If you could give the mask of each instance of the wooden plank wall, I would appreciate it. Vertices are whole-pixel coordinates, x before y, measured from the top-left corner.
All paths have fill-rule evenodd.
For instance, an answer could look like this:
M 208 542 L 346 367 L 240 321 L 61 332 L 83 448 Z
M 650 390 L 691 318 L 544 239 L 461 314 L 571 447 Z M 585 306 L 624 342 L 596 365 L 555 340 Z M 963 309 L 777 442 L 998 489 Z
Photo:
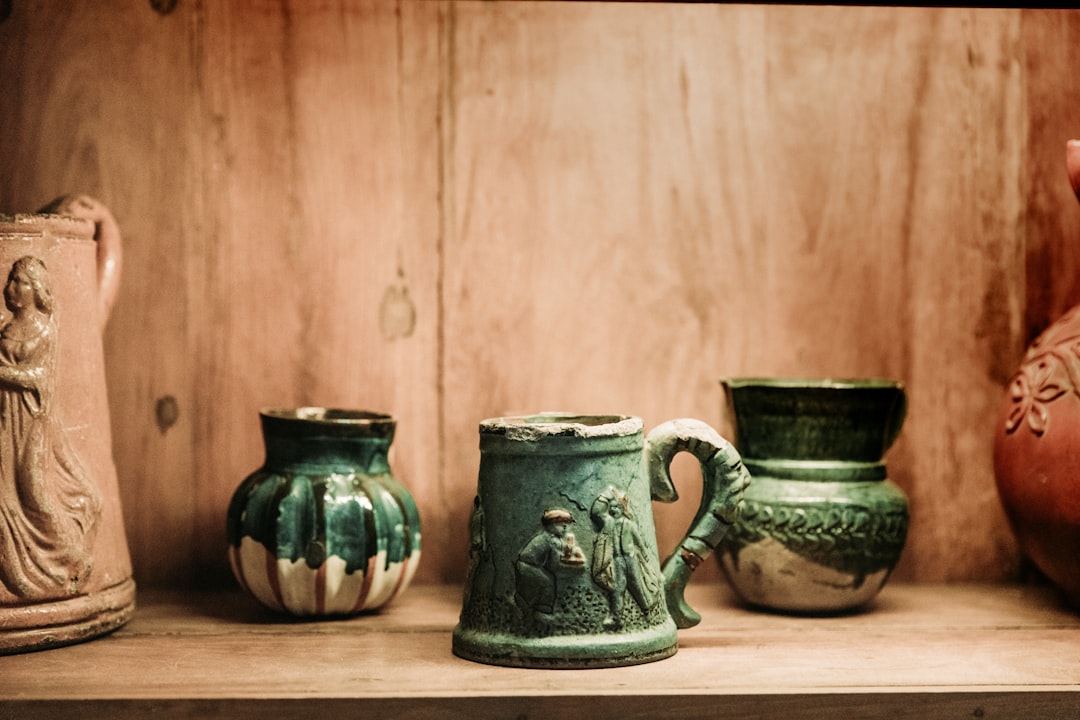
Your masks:
M 1079 135 L 1078 11 L 689 4 L 346 0 L 207 2 L 181 0 L 165 14 L 137 0 L 13 1 L 0 35 L 0 210 L 27 212 L 62 192 L 89 192 L 113 208 L 127 240 L 123 287 L 105 338 L 115 453 L 136 577 L 144 586 L 229 582 L 224 556 L 224 510 L 234 487 L 263 460 L 256 411 L 266 405 L 328 404 L 389 411 L 399 418 L 393 469 L 418 498 L 426 532 L 419 581 L 458 581 L 464 572 L 467 515 L 476 483 L 478 421 L 508 411 L 562 410 L 636 413 L 650 426 L 676 416 L 699 417 L 729 434 L 718 379 L 736 375 L 891 376 L 909 386 L 910 418 L 889 459 L 891 475 L 912 499 L 913 529 L 896 577 L 917 581 L 1010 580 L 1022 567 L 993 488 L 989 441 L 1003 386 L 1030 337 L 1079 298 L 1075 275 L 1080 214 L 1062 169 L 1065 139 Z M 691 462 L 675 464 L 684 500 L 657 510 L 662 546 L 672 546 L 692 515 L 700 483 Z M 703 580 L 720 578 L 710 563 Z

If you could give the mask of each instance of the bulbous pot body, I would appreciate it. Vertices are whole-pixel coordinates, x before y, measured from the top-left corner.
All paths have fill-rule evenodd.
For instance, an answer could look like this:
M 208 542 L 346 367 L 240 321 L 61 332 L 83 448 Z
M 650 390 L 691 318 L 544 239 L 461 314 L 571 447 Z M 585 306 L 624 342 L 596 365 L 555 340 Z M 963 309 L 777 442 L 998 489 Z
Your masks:
M 260 412 L 266 452 L 265 464 L 246 478 L 235 491 L 228 510 L 227 526 L 229 563 L 240 585 L 263 605 L 279 611 L 302 616 L 349 615 L 383 606 L 406 589 L 415 571 L 421 552 L 420 518 L 413 496 L 391 473 L 388 456 L 396 425 L 391 416 L 363 411 L 303 408 Z
M 994 436 L 994 467 L 998 493 L 1021 551 L 1045 576 L 1063 591 L 1072 604 L 1080 608 L 1080 384 L 1080 311 L 1080 307 L 1073 309 L 1046 330 L 1030 347 L 1003 400 Z
M 731 379 L 723 382 L 735 430 L 736 443 L 754 480 L 747 490 L 742 514 L 717 550 L 722 570 L 740 599 L 753 606 L 794 613 L 826 613 L 850 610 L 863 606 L 878 594 L 897 563 L 906 540 L 909 518 L 906 494 L 888 478 L 882 458 L 899 431 L 907 408 L 903 387 L 888 380 L 746 379 Z

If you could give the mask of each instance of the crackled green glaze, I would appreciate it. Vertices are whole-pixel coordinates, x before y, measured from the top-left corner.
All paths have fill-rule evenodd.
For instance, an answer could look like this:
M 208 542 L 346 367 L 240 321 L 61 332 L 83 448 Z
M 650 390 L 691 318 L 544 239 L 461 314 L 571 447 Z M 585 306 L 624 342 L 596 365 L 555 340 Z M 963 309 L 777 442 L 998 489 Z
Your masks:
M 898 436 L 907 410 L 903 386 L 889 380 L 809 380 L 752 378 L 723 381 L 736 435 L 736 442 L 755 481 L 746 494 L 744 512 L 718 548 L 718 557 L 727 578 L 740 597 L 750 604 L 791 612 L 833 612 L 863 606 L 880 591 L 897 562 L 905 543 L 909 519 L 907 497 L 888 477 L 883 457 Z
M 453 651 L 464 658 L 492 664 L 548 668 L 575 668 L 629 665 L 665 658 L 677 650 L 677 628 L 695 625 L 701 618 L 683 601 L 683 589 L 695 566 L 710 553 L 737 515 L 740 499 L 749 479 L 736 450 L 703 422 L 681 419 L 658 426 L 645 438 L 640 417 L 541 415 L 487 420 L 480 425 L 481 464 L 470 526 L 469 569 L 460 621 L 453 634 Z M 687 537 L 661 568 L 657 550 L 650 502 L 677 500 L 667 467 L 678 451 L 690 451 L 702 463 L 704 482 L 702 504 Z

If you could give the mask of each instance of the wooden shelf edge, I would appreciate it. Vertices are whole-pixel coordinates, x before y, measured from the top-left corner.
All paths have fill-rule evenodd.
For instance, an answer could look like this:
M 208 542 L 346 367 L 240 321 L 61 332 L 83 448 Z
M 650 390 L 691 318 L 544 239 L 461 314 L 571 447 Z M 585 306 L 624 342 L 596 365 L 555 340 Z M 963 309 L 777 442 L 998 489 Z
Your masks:
M 416 586 L 384 611 L 345 620 L 296 621 L 266 611 L 238 592 L 142 592 L 133 621 L 111 635 L 67 648 L 0 657 L 0 716 L 22 718 L 87 717 L 189 717 L 272 718 L 377 712 L 390 717 L 479 719 L 589 714 L 590 720 L 609 718 L 806 718 L 1047 717 L 1080 716 L 1080 615 L 1063 606 L 1050 589 L 1008 586 L 896 586 L 887 588 L 867 612 L 828 618 L 792 617 L 748 610 L 717 586 L 695 587 L 687 596 L 705 618 L 700 627 L 680 632 L 680 649 L 673 658 L 635 667 L 580 671 L 510 669 L 472 663 L 453 656 L 449 641 L 460 603 L 460 587 Z
M 383 718 L 420 718 L 430 720 L 567 717 L 585 715 L 592 720 L 626 720 L 636 718 L 670 718 L 711 720 L 752 719 L 818 720 L 837 717 L 856 717 L 867 720 L 893 720 L 939 718 L 1023 718 L 1027 720 L 1055 720 L 1080 714 L 1080 694 L 1069 691 L 1016 691 L 1000 692 L 926 692 L 802 694 L 684 695 L 571 696 L 419 698 L 188 698 L 154 699 L 0 701 L 0 713 L 21 720 L 54 720 L 59 717 L 93 717 L 120 720 L 153 718 L 232 718 L 236 720 L 272 720 L 280 718 L 355 717 L 362 715 Z

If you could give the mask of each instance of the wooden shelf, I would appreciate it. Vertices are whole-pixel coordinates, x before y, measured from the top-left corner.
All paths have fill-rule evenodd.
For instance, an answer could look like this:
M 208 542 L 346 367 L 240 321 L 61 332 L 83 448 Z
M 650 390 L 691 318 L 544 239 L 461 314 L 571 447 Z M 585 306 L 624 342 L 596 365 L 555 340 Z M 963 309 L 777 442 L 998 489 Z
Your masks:
M 680 651 L 672 658 L 641 666 L 581 671 L 509 669 L 468 662 L 451 655 L 450 636 L 461 603 L 459 587 L 417 586 L 380 613 L 345 620 L 300 622 L 269 614 L 236 590 L 193 594 L 141 592 L 135 619 L 114 634 L 78 645 L 0 658 L 0 716 L 21 718 L 90 717 L 321 717 L 332 712 L 379 717 L 442 718 L 574 717 L 783 718 L 1074 717 L 1080 710 L 1080 616 L 1063 606 L 1051 589 L 1036 587 L 949 585 L 888 585 L 867 613 L 827 618 L 790 617 L 743 609 L 723 589 L 707 585 L 692 588 L 688 596 L 705 618 L 701 626 L 680 632 Z

